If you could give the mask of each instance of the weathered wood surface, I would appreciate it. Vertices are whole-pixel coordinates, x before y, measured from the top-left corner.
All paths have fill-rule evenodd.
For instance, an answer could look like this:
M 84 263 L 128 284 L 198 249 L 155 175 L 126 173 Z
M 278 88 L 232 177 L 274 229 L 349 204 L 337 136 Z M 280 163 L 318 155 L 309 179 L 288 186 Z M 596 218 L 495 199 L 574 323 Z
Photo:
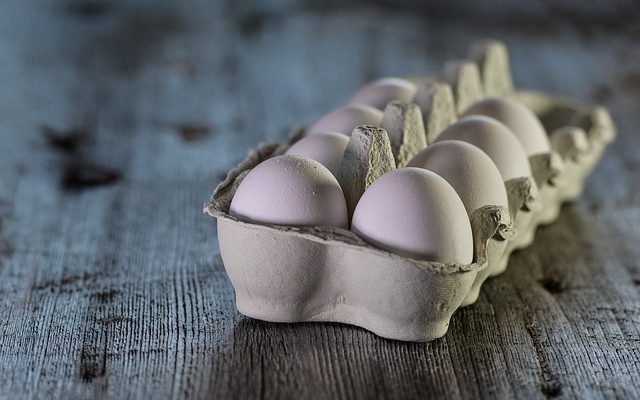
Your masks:
M 623 0 L 564 22 L 542 1 L 511 16 L 500 7 L 494 21 L 475 20 L 472 14 L 445 13 L 440 8 L 394 12 L 391 6 L 276 2 L 245 10 L 238 1 L 216 4 L 203 1 L 3 1 L 0 6 L 0 370 L 0 398 L 360 398 L 385 397 L 508 398 L 640 398 L 640 140 L 640 54 L 637 19 Z M 416 344 L 383 340 L 359 328 L 332 324 L 270 324 L 239 316 L 218 252 L 214 222 L 199 211 L 223 173 L 260 140 L 283 138 L 290 126 L 310 120 L 347 99 L 352 91 L 369 79 L 386 75 L 434 73 L 449 59 L 463 56 L 472 40 L 480 36 L 498 37 L 509 44 L 516 84 L 609 106 L 621 135 L 588 182 L 582 199 L 564 208 L 559 221 L 538 231 L 534 246 L 512 256 L 508 272 L 486 283 L 477 303 L 454 314 L 448 335 L 432 343 Z M 588 23 L 601 17 L 602 25 L 591 29 Z

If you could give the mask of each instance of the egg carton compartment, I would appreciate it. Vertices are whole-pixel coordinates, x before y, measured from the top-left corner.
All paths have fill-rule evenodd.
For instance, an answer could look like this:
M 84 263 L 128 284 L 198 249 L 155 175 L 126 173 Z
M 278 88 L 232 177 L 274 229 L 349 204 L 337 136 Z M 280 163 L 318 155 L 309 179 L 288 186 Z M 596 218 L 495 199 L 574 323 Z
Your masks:
M 268 143 L 251 150 L 245 160 L 229 171 L 226 178 L 215 190 L 204 211 L 217 219 L 220 254 L 236 295 L 236 306 L 241 313 L 252 318 L 275 322 L 331 321 L 359 326 L 385 338 L 409 341 L 430 341 L 446 334 L 451 316 L 458 308 L 476 302 L 482 284 L 487 278 L 505 272 L 511 252 L 531 244 L 537 226 L 555 221 L 563 202 L 575 199 L 581 193 L 585 179 L 597 163 L 606 147 L 615 137 L 615 128 L 605 108 L 582 105 L 542 93 L 513 90 L 506 48 L 497 41 L 482 41 L 473 46 L 468 59 L 447 63 L 441 77 L 412 79 L 419 87 L 413 103 L 392 102 L 387 105 L 381 127 L 358 127 L 352 135 L 337 177 L 351 211 L 363 191 L 377 178 L 392 168 L 403 166 L 420 148 L 431 144 L 440 132 L 456 120 L 460 112 L 475 101 L 492 96 L 504 96 L 516 98 L 536 114 L 549 134 L 552 151 L 529 157 L 532 176 L 506 180 L 508 207 L 486 206 L 475 210 L 470 217 L 474 246 L 474 262 L 467 265 L 438 263 L 406 257 L 374 247 L 349 230 L 332 227 L 298 227 L 258 224 L 241 221 L 228 213 L 236 188 L 251 169 L 266 159 L 282 154 L 304 135 L 304 128 L 294 129 L 285 143 Z

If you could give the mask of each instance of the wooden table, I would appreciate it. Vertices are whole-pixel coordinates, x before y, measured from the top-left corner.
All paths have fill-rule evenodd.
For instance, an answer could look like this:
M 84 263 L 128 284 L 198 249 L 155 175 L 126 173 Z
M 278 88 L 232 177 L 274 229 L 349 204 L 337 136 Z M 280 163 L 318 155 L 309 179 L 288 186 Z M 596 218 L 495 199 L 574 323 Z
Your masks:
M 543 2 L 513 11 L 492 12 L 477 6 L 466 13 L 448 13 L 439 8 L 397 10 L 387 4 L 281 2 L 249 8 L 236 2 L 174 1 L 42 1 L 3 1 L 0 10 L 0 296 L 0 395 L 4 398 L 369 398 L 373 397 L 514 398 L 640 398 L 640 72 L 637 24 L 628 9 L 609 7 L 566 19 Z M 561 94 L 589 103 L 601 103 L 609 108 L 621 133 L 587 183 L 582 199 L 564 208 L 558 222 L 539 230 L 533 246 L 512 256 L 508 272 L 487 282 L 477 303 L 455 313 L 447 336 L 430 343 L 407 343 L 384 340 L 360 328 L 333 324 L 274 324 L 247 319 L 235 311 L 233 293 L 219 255 L 214 221 L 201 213 L 201 207 L 225 172 L 259 141 L 282 139 L 291 126 L 312 120 L 344 101 L 360 84 L 379 76 L 436 73 L 447 59 L 464 56 L 471 41 L 485 35 L 507 42 L 517 85 Z

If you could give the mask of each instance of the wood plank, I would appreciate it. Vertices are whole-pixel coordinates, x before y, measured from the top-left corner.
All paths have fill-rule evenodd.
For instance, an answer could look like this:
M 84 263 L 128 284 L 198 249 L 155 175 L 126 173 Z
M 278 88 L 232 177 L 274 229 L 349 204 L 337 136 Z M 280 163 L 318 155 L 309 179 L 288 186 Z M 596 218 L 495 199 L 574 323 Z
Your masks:
M 442 18 L 428 10 L 391 13 L 393 6 L 336 3 L 322 8 L 313 3 L 249 6 L 239 3 L 171 2 L 167 1 L 4 2 L 0 14 L 0 175 L 0 398 L 395 398 L 542 398 L 547 397 L 640 398 L 640 197 L 638 193 L 640 100 L 637 38 L 618 28 L 587 30 L 565 23 L 548 9 L 541 14 L 551 22 L 548 29 L 535 29 L 530 21 L 482 25 L 466 16 Z M 359 328 L 335 324 L 271 324 L 239 316 L 218 251 L 214 223 L 199 210 L 225 171 L 259 141 L 283 138 L 290 127 L 311 120 L 341 103 L 361 84 L 374 77 L 438 72 L 446 60 L 464 55 L 471 41 L 483 34 L 505 40 L 510 48 L 516 84 L 608 106 L 621 133 L 591 178 L 580 201 L 564 207 L 558 222 L 539 230 L 533 246 L 513 255 L 507 273 L 486 283 L 476 304 L 456 312 L 446 337 L 426 344 L 387 341 Z

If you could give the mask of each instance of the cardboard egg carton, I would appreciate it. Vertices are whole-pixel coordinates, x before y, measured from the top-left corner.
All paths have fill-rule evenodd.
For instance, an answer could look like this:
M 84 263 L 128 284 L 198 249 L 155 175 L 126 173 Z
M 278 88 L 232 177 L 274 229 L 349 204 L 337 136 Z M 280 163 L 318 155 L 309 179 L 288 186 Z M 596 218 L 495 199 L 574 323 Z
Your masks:
M 203 210 L 217 219 L 219 246 L 226 271 L 235 290 L 237 310 L 250 317 L 275 322 L 331 321 L 359 326 L 386 338 L 410 341 L 429 341 L 443 336 L 456 309 L 476 301 L 482 283 L 488 278 L 505 271 L 511 252 L 531 244 L 537 226 L 556 220 L 562 202 L 574 199 L 580 194 L 585 180 L 615 135 L 615 128 L 605 108 L 585 106 L 537 92 L 514 90 L 505 45 L 494 41 L 483 41 L 472 47 L 468 60 L 448 62 L 441 77 L 416 80 L 418 91 L 413 103 L 389 102 L 380 127 L 358 127 L 353 132 L 338 175 L 350 212 L 365 189 L 378 177 L 394 168 L 403 166 L 421 148 L 433 142 L 441 130 L 456 120 L 460 112 L 477 100 L 490 96 L 512 96 L 528 106 L 541 120 L 550 137 L 553 151 L 529 158 L 533 177 L 522 177 L 505 182 L 510 207 L 486 206 L 474 211 L 471 216 L 474 245 L 474 262 L 469 265 L 447 264 L 404 257 L 372 246 L 351 231 L 329 227 L 296 227 L 256 224 L 240 221 L 229 214 L 230 203 L 239 184 L 250 170 L 264 160 L 283 153 L 304 134 L 304 129 L 295 129 L 285 143 L 262 144 L 250 152 L 245 160 L 229 171 L 225 180 L 218 186 Z

